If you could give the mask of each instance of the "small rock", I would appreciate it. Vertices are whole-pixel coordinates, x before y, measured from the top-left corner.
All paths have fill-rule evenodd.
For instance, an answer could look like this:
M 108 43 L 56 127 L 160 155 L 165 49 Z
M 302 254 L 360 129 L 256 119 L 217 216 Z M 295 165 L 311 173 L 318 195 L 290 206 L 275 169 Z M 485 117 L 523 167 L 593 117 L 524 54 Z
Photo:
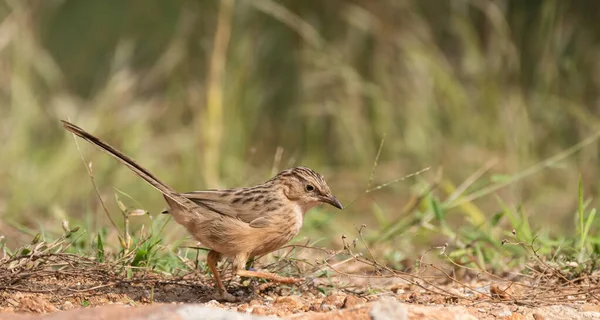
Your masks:
M 501 310 L 502 311 L 496 313 L 495 315 L 498 317 L 509 317 L 513 314 L 512 313 L 511 311 L 507 309 L 505 309 Z
M 257 307 L 253 307 L 253 309 L 251 313 L 255 315 L 266 315 L 266 309 L 264 307 L 260 306 L 255 306 Z
M 327 296 L 324 300 L 324 303 L 327 304 L 334 306 L 337 309 L 341 308 L 343 306 L 344 302 L 346 296 L 342 295 L 329 295 L 331 296 Z
M 402 284 L 394 284 L 390 289 L 393 293 L 400 294 L 405 292 L 410 291 L 410 285 Z
M 376 320 L 408 320 L 408 314 L 406 308 L 401 304 L 394 298 L 390 297 L 381 297 L 380 300 L 375 303 L 369 312 L 371 319 Z
M 251 306 L 262 305 L 261 301 L 254 299 L 250 301 L 249 304 Z
M 275 300 L 274 305 L 276 305 L 282 308 L 284 308 L 290 311 L 294 311 L 302 308 L 304 305 L 300 298 L 296 296 L 285 296 L 283 297 L 279 297 Z
M 249 313 L 253 310 L 252 309 L 248 304 L 245 303 L 238 306 L 237 309 L 238 312 Z
M 62 310 L 69 310 L 73 308 L 73 304 L 69 301 L 66 301 L 63 303 Z
M 342 308 L 351 308 L 364 302 L 359 298 L 355 296 L 351 295 L 349 295 L 345 297 L 345 298 L 342 305 Z
M 221 308 L 223 307 L 222 304 L 215 300 L 211 300 L 207 302 L 204 305 L 208 307 L 217 307 Z

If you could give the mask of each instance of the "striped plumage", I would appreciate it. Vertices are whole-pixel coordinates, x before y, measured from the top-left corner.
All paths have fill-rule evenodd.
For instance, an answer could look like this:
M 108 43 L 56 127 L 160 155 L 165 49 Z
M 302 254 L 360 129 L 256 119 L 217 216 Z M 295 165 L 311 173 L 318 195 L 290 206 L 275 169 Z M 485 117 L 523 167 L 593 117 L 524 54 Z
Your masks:
M 253 187 L 232 189 L 199 191 L 184 193 L 180 195 L 196 203 L 200 208 L 195 211 L 201 212 L 202 217 L 187 218 L 179 212 L 173 209 L 178 206 L 172 203 L 170 212 L 178 222 L 187 227 L 188 231 L 197 239 L 205 245 L 226 256 L 234 256 L 246 250 L 249 257 L 270 252 L 282 246 L 297 234 L 302 224 L 304 214 L 311 208 L 320 202 L 327 202 L 341 209 L 341 204 L 331 195 L 331 191 L 321 175 L 308 168 L 298 167 L 283 171 L 264 183 Z M 248 250 L 248 239 L 258 238 L 253 242 L 252 251 Z M 237 229 L 233 233 L 230 229 Z
M 238 275 L 261 277 L 283 282 L 293 282 L 296 280 L 262 272 L 244 270 L 244 266 L 250 257 L 267 253 L 280 248 L 297 234 L 302 225 L 304 214 L 318 203 L 328 203 L 340 209 L 342 205 L 333 195 L 323 177 L 311 169 L 304 167 L 298 167 L 285 170 L 263 183 L 252 187 L 179 193 L 161 181 L 129 157 L 80 128 L 64 120 L 64 128 L 100 148 L 120 161 L 164 195 L 169 207 L 164 213 L 170 213 L 178 223 L 182 225 L 200 242 L 211 249 L 206 261 L 214 275 L 221 298 L 228 299 L 233 298 L 225 291 L 216 268 L 216 264 L 222 255 L 232 259 L 234 268 Z

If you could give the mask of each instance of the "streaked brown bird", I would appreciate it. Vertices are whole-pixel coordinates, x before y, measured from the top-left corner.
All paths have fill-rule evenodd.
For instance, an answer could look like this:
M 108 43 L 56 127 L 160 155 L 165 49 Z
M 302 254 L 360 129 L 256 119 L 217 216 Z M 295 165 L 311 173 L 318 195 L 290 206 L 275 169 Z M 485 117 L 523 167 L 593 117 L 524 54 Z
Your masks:
M 179 193 L 161 181 L 126 155 L 70 122 L 62 120 L 65 129 L 93 144 L 117 159 L 163 194 L 169 208 L 162 213 L 170 213 L 178 224 L 182 224 L 194 238 L 211 249 L 207 257 L 207 264 L 213 274 L 217 286 L 219 297 L 224 300 L 236 300 L 233 296 L 226 291 L 216 267 L 219 260 L 223 257 L 232 259 L 234 271 L 238 276 L 262 278 L 283 283 L 296 283 L 299 279 L 281 276 L 267 272 L 245 270 L 245 264 L 249 258 L 271 252 L 281 247 L 297 235 L 303 223 L 304 214 L 319 203 L 327 203 L 342 210 L 342 205 L 333 195 L 323 176 L 306 167 L 298 167 L 282 171 L 264 183 L 252 187 Z

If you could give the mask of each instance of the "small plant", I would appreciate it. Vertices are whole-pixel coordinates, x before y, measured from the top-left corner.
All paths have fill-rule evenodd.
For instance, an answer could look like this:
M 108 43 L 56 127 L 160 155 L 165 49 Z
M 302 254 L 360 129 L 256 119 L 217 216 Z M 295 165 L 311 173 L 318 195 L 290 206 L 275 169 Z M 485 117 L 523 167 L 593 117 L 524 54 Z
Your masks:
M 596 251 L 599 243 L 598 238 L 590 237 L 590 232 L 595 218 L 596 212 L 595 207 L 586 212 L 586 208 L 588 203 L 584 202 L 582 179 L 581 174 L 578 183 L 578 195 L 577 218 L 577 234 L 579 238 L 578 245 L 579 252 L 577 260 L 580 264 L 589 259 L 592 254 L 599 254 L 600 252 Z

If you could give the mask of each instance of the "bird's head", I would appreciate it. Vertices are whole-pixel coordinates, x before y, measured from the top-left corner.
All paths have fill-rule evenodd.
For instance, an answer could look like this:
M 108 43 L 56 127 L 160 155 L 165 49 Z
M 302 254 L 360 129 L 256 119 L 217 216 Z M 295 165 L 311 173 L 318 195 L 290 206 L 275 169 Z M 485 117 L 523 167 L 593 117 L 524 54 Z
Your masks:
M 303 209 L 304 213 L 319 203 L 327 203 L 339 209 L 343 209 L 342 205 L 332 193 L 323 176 L 309 168 L 305 167 L 295 167 L 281 172 L 272 179 L 283 186 L 283 192 L 288 199 L 300 205 Z

